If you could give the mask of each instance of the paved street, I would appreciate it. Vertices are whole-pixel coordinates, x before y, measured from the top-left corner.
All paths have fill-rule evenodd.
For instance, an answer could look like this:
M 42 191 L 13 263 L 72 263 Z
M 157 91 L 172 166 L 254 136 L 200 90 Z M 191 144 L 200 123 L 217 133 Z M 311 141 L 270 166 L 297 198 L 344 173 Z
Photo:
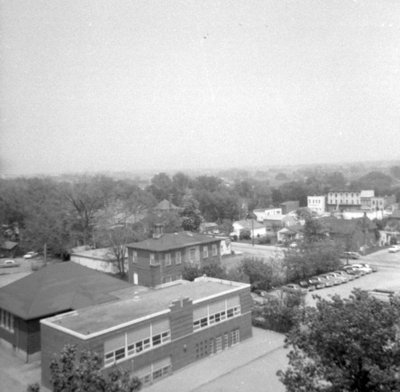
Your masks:
M 274 257 L 283 257 L 283 251 L 281 247 L 262 245 L 254 245 L 246 243 L 236 242 L 231 242 L 231 248 L 236 252 L 243 252 L 243 254 L 250 255 L 267 258 Z

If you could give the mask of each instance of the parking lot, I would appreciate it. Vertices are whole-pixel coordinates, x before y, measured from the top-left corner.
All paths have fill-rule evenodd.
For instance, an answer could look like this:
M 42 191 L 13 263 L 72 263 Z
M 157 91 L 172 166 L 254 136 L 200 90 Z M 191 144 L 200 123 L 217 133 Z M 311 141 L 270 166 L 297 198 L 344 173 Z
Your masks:
M 357 260 L 351 260 L 349 264 L 366 263 L 377 268 L 377 272 L 366 275 L 347 283 L 310 292 L 306 296 L 306 305 L 312 305 L 315 301 L 314 296 L 317 295 L 323 298 L 328 298 L 333 295 L 337 294 L 343 297 L 348 297 L 354 288 L 358 288 L 366 290 L 375 290 L 373 289 L 400 291 L 400 253 L 389 253 L 387 249 L 385 249 L 372 254 L 364 256 Z

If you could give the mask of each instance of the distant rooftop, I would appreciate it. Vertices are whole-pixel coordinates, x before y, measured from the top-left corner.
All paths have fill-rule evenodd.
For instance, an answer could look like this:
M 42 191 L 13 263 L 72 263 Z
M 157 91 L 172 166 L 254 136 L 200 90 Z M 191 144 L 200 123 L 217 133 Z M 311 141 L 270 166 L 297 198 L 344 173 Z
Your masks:
M 128 248 L 146 250 L 152 251 L 159 252 L 182 248 L 195 245 L 219 242 L 221 240 L 216 238 L 201 234 L 184 231 L 183 232 L 173 233 L 168 233 L 164 234 L 159 238 L 154 238 L 145 240 L 140 242 L 128 244 Z
M 192 282 L 182 281 L 169 287 L 133 294 L 131 298 L 93 306 L 83 309 L 46 319 L 45 323 L 65 328 L 72 332 L 88 337 L 92 334 L 97 334 L 125 323 L 133 322 L 160 312 L 168 313 L 170 304 L 175 300 L 190 298 L 194 302 L 204 300 L 209 297 L 231 292 L 249 286 L 248 284 L 221 280 L 213 278 L 201 277 Z

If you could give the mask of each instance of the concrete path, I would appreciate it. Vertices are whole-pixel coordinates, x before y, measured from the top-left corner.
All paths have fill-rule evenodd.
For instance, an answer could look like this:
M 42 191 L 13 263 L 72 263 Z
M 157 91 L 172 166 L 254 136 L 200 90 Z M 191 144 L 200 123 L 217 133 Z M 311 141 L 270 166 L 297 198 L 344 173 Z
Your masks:
M 253 328 L 253 337 L 242 342 L 238 345 L 220 353 L 196 362 L 176 372 L 172 375 L 144 389 L 147 392 L 163 392 L 168 391 L 183 392 L 245 391 L 250 390 L 254 392 L 283 392 L 284 388 L 276 375 L 276 371 L 287 366 L 286 351 L 283 347 L 284 336 L 274 332 Z

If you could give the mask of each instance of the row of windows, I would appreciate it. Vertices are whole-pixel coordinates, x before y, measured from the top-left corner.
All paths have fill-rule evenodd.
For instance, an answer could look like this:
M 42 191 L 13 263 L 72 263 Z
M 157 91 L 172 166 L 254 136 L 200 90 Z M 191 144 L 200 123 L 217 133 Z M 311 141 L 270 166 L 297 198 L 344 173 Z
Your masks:
M 139 378 L 142 382 L 143 385 L 147 385 L 151 383 L 154 380 L 156 380 L 166 376 L 167 375 L 171 372 L 171 365 L 169 364 L 162 367 L 152 369 L 154 370 L 149 369 L 149 372 L 145 374 L 140 376 Z
M 199 359 L 226 349 L 231 346 L 237 345 L 240 341 L 240 330 L 236 329 L 230 332 L 227 332 L 215 338 L 206 339 L 197 343 L 195 347 L 196 353 L 196 358 Z M 228 338 L 230 334 L 230 339 Z
M 14 332 L 14 316 L 9 312 L 5 310 L 1 309 L 0 310 L 0 326 L 5 329 L 11 332 Z
M 227 319 L 240 315 L 240 306 L 236 306 L 231 308 L 230 308 L 225 311 L 222 311 L 214 313 L 202 318 L 194 320 L 193 325 L 193 329 L 196 330 L 201 329 L 226 320 Z
M 197 255 L 196 248 L 190 248 L 188 254 L 189 261 L 193 262 L 197 260 Z M 172 258 L 170 253 L 164 254 L 164 258 L 163 262 L 164 266 L 168 266 L 172 265 Z M 156 260 L 154 252 L 149 254 L 150 265 L 160 265 L 160 260 Z M 175 253 L 175 264 L 178 265 L 182 263 L 182 253 L 179 251 Z M 213 244 L 211 249 L 213 257 L 218 255 L 218 249 L 217 244 Z M 203 246 L 203 259 L 204 259 L 209 257 L 208 246 Z M 134 254 L 134 263 L 136 258 Z
M 162 344 L 168 343 L 171 339 L 170 334 L 170 330 L 157 334 L 156 334 L 151 337 L 147 337 L 141 340 L 132 343 L 126 344 L 122 347 L 105 353 L 104 362 L 105 366 L 110 365 L 125 358 L 131 357 L 139 354 L 142 352 L 147 351 Z

